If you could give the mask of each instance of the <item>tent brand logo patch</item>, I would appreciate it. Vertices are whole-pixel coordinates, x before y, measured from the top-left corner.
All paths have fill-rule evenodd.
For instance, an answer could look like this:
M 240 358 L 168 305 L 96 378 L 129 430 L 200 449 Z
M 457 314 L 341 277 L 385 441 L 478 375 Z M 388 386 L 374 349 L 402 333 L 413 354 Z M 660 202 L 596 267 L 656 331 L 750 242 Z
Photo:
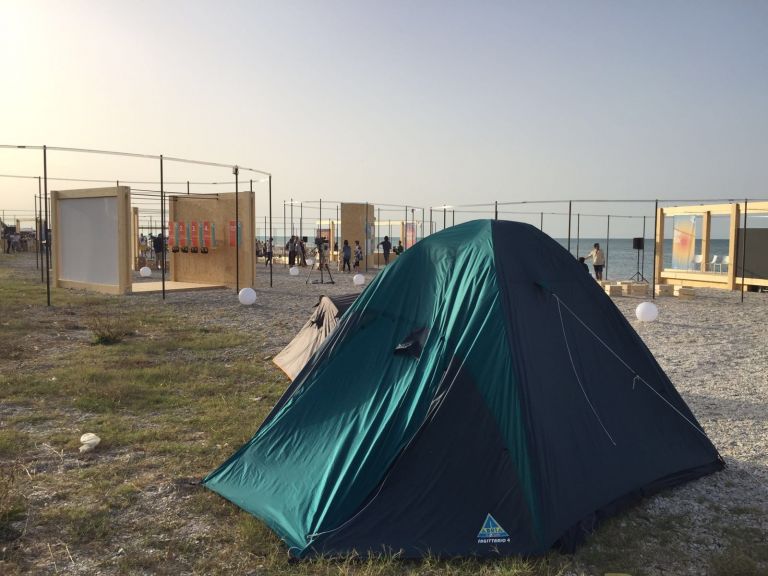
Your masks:
M 503 543 L 510 542 L 509 536 L 506 532 L 493 517 L 489 512 L 477 536 L 477 543 L 480 544 Z

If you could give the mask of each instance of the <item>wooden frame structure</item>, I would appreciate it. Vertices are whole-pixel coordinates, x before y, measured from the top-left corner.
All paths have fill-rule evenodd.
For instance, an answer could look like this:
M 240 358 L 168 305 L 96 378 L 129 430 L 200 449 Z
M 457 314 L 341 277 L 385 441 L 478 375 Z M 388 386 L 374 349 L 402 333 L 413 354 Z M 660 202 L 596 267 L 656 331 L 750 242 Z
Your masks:
M 742 214 L 745 208 L 743 201 L 729 204 L 693 205 L 658 208 L 656 223 L 655 240 L 656 244 L 654 268 L 655 277 L 658 284 L 672 284 L 725 289 L 732 290 L 741 289 L 742 285 L 768 286 L 768 280 L 761 278 L 743 278 L 736 275 L 739 268 L 737 258 L 738 232 Z M 666 216 L 697 216 L 702 218 L 701 256 L 702 260 L 699 270 L 689 270 L 667 269 L 663 268 L 664 258 L 664 232 Z M 726 273 L 715 273 L 706 269 L 710 254 L 711 220 L 713 216 L 729 216 L 729 265 Z M 768 202 L 764 201 L 747 202 L 747 215 L 753 212 L 768 213 Z
M 55 287 L 86 289 L 111 294 L 125 294 L 130 291 L 131 247 L 130 188 L 125 186 L 58 191 L 51 192 L 51 225 L 53 237 L 52 264 Z M 70 212 L 81 214 L 77 222 L 68 222 L 73 216 Z M 82 215 L 98 213 L 100 217 L 88 220 Z

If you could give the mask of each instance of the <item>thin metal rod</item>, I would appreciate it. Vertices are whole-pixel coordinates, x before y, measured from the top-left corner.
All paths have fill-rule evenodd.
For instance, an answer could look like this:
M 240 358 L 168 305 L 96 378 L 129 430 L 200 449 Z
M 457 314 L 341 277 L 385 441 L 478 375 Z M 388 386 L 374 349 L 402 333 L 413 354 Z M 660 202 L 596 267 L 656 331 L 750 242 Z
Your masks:
M 543 228 L 544 214 L 542 211 L 540 214 L 540 231 L 543 231 Z
M 645 281 L 644 270 L 644 259 L 645 261 L 644 255 L 645 247 L 646 225 L 646 218 L 647 217 L 643 216 L 643 230 L 642 234 L 643 240 L 642 248 L 641 253 L 642 251 L 641 270 L 641 278 Z
M 652 285 L 651 296 L 655 301 L 656 269 L 656 250 L 658 230 L 658 200 L 656 200 L 654 207 L 654 231 L 653 254 L 653 262 Z
M 162 299 L 166 300 L 166 242 L 163 234 L 165 227 L 165 202 L 164 179 L 164 165 L 163 156 L 160 154 L 160 190 L 161 212 L 160 232 L 161 252 L 161 273 L 162 295 Z
M 498 220 L 498 201 L 495 201 L 494 204 L 494 219 L 497 220 Z
M 286 235 L 286 204 L 283 200 L 283 225 L 284 233 L 282 241 L 285 241 Z M 282 244 L 283 259 L 284 263 L 284 268 L 287 264 L 285 252 L 285 244 Z M 271 196 L 271 189 L 270 191 L 270 198 Z
M 36 232 L 36 240 L 39 245 L 39 237 L 40 239 L 39 233 L 37 221 L 38 221 L 38 200 L 37 196 L 33 196 L 34 202 L 34 209 Z M 36 269 L 40 269 L 39 256 L 39 250 L 36 250 Z
M 407 241 L 408 240 L 407 236 L 408 236 L 407 232 L 408 228 L 408 209 L 407 204 L 404 209 L 405 211 L 405 222 L 404 233 L 405 239 L 404 246 L 407 250 L 408 246 Z
M 569 201 L 568 206 L 568 250 L 570 254 L 571 252 L 571 232 L 572 210 L 572 201 Z
M 577 258 L 579 257 L 580 249 L 579 250 L 580 238 L 580 215 L 581 214 L 577 213 L 577 224 L 576 245 L 576 254 Z
M 235 247 L 236 269 L 236 293 L 239 293 L 239 238 L 239 189 L 238 185 L 239 179 L 239 169 L 236 165 L 233 169 L 236 177 L 235 180 Z
M 47 146 L 43 146 L 44 176 L 44 195 L 45 217 L 44 229 L 45 255 L 46 286 L 47 300 L 47 306 L 51 306 L 50 283 L 50 240 L 48 232 L 49 226 L 48 195 L 47 166 Z
M 741 270 L 742 274 L 741 276 L 742 280 L 741 285 L 741 303 L 744 303 L 744 296 L 746 281 L 746 269 L 745 265 L 746 263 L 747 241 L 747 224 L 748 204 L 748 200 L 745 198 L 744 205 L 744 229 L 742 247 L 742 263 Z
M 607 236 L 606 240 L 605 263 L 605 279 L 608 280 L 608 262 L 609 254 L 610 232 L 610 214 L 607 217 Z
M 269 240 L 272 244 L 272 258 L 269 259 L 269 287 L 272 288 L 272 259 L 275 255 L 275 239 L 272 235 L 272 173 L 269 176 Z M 283 227 L 285 227 L 285 219 L 283 219 Z

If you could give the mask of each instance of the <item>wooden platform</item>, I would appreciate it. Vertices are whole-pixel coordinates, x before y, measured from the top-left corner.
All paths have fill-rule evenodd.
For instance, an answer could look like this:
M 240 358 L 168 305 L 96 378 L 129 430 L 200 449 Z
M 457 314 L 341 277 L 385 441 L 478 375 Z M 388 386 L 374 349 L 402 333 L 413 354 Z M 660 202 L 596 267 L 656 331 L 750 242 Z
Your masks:
M 174 292 L 199 290 L 222 289 L 226 286 L 219 284 L 207 284 L 186 282 L 166 281 L 164 290 Z M 131 293 L 137 294 L 162 292 L 162 281 L 150 281 L 148 282 L 136 282 L 131 285 Z

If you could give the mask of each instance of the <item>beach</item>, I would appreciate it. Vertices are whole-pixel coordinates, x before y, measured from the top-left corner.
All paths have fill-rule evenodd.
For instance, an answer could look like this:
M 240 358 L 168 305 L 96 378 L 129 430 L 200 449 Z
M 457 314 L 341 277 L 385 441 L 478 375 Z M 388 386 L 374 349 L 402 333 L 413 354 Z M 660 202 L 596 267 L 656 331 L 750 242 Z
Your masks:
M 768 294 L 746 293 L 742 304 L 741 293 L 698 288 L 692 301 L 658 296 L 659 319 L 645 324 L 635 319 L 635 307 L 648 298 L 621 296 L 612 299 L 657 359 L 728 465 L 725 470 L 649 497 L 606 523 L 571 557 L 558 557 L 565 567 L 563 574 L 593 574 L 608 561 L 615 571 L 653 575 L 719 573 L 719 567 L 745 562 L 752 574 L 765 574 L 768 569 L 768 359 L 765 319 L 768 315 Z M 231 357 L 263 365 L 277 385 L 286 387 L 289 381 L 270 361 L 293 337 L 308 318 L 320 295 L 359 293 L 365 288 L 353 285 L 352 275 L 332 272 L 335 284 L 313 284 L 320 276 L 315 270 L 307 284 L 307 270 L 293 278 L 282 264 L 272 268 L 273 287 L 269 288 L 269 270 L 262 262 L 257 266 L 256 303 L 248 307 L 239 304 L 234 289 L 170 293 L 163 304 L 160 294 L 109 297 L 109 301 L 133 316 L 161 310 L 205 333 L 221 329 L 252 336 L 253 344 L 232 349 Z M 79 464 L 77 450 L 57 446 L 45 437 L 45 430 L 36 430 L 38 446 L 48 442 L 55 454 L 39 448 L 24 456 L 25 465 L 63 475 Z M 188 496 L 173 480 L 158 474 L 152 485 L 162 497 L 157 505 L 166 517 L 185 516 Z M 100 552 L 85 548 L 76 550 L 72 563 L 59 562 L 57 571 L 64 573 L 121 573 L 99 558 Z M 35 520 L 26 528 L 24 562 L 43 573 L 53 573 L 53 567 L 43 555 L 44 542 L 35 540 Z M 40 284 L 33 254 L 0 260 L 1 267 L 14 267 L 21 278 Z M 40 353 L 51 363 L 63 349 L 89 345 L 82 331 L 61 341 L 61 350 Z M 199 521 L 184 527 L 188 537 L 205 544 L 208 527 Z M 31 510 L 44 505 L 43 496 L 32 481 L 25 488 Z M 0 373 L 7 374 L 19 368 L 25 360 L 6 358 L 0 361 Z M 23 409 L 8 404 L 0 410 L 3 427 Z M 222 458 L 238 446 L 232 445 L 221 451 Z M 247 429 L 255 430 L 259 422 L 246 422 Z M 368 282 L 374 277 L 374 269 L 364 273 Z M 53 291 L 54 306 L 61 291 Z M 69 431 L 74 436 L 78 430 L 75 423 Z M 258 392 L 259 382 L 254 383 L 254 397 Z M 39 314 L 46 313 L 42 301 Z M 200 477 L 210 471 L 199 470 Z

